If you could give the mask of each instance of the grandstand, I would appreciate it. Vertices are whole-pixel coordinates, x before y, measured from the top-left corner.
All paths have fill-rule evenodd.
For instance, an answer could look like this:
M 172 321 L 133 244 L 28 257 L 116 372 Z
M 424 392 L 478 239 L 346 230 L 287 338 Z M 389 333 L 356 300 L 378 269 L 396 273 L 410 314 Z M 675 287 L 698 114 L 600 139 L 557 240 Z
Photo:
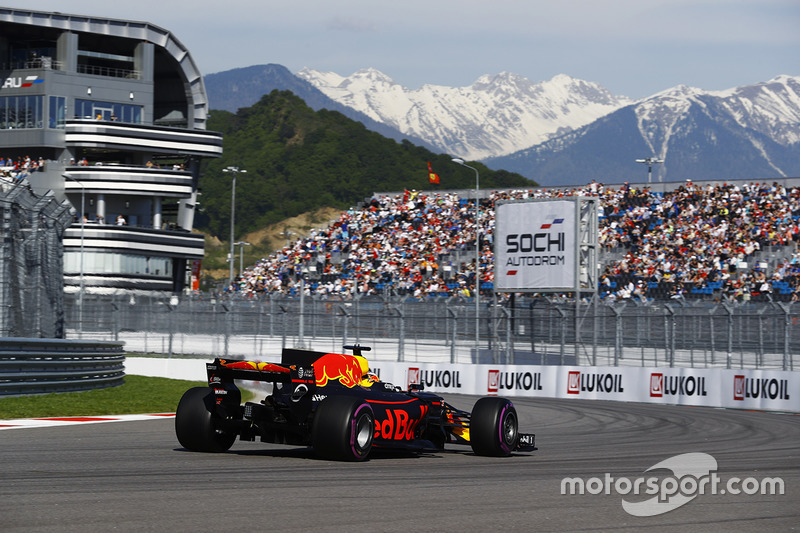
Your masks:
M 574 196 L 600 197 L 600 294 L 606 300 L 708 299 L 718 301 L 796 301 L 800 279 L 800 253 L 796 250 L 800 234 L 800 180 L 792 178 L 757 182 L 687 182 L 649 186 L 645 184 L 604 185 L 594 181 L 582 187 L 482 191 L 480 291 L 493 292 L 493 252 L 494 202 L 498 200 Z M 360 207 L 346 211 L 328 228 L 316 230 L 246 269 L 227 291 L 250 297 L 262 294 L 297 294 L 301 279 L 308 294 L 346 297 L 352 293 L 373 294 L 391 293 L 419 298 L 474 294 L 476 284 L 474 263 L 475 229 L 474 191 L 405 191 L 397 193 L 377 193 Z

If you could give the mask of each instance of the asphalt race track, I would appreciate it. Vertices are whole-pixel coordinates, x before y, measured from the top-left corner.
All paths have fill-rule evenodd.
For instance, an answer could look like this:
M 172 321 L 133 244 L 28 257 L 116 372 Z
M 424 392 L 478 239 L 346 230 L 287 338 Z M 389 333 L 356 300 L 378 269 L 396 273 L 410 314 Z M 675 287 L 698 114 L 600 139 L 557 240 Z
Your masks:
M 240 441 L 226 454 L 191 453 L 179 448 L 170 419 L 0 431 L 2 454 L 2 482 L 0 486 L 0 528 L 4 531 L 274 531 L 612 531 L 788 531 L 800 529 L 800 415 L 578 400 L 515 399 L 523 431 L 535 431 L 539 450 L 506 458 L 477 457 L 467 448 L 455 447 L 447 452 L 420 456 L 379 455 L 364 463 L 337 463 L 318 459 L 307 449 Z M 622 508 L 622 499 L 638 503 L 654 496 L 615 493 L 614 480 L 658 476 L 666 484 L 670 470 L 644 471 L 674 455 L 705 452 L 717 460 L 720 480 L 782 478 L 785 494 L 697 494 L 686 484 L 687 504 L 655 516 L 633 516 Z M 561 480 L 567 476 L 584 479 L 588 490 L 583 495 L 561 495 Z M 589 494 L 589 490 L 608 475 L 612 478 L 609 494 Z M 470 409 L 475 398 L 451 396 L 447 399 L 456 407 Z

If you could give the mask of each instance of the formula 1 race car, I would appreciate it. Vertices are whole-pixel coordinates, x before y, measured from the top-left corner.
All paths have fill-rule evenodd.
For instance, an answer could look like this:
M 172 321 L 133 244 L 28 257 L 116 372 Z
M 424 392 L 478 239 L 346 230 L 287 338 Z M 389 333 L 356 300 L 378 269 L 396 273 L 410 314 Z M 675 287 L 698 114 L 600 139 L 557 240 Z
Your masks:
M 384 448 L 414 451 L 443 450 L 446 443 L 469 445 L 476 454 L 486 456 L 506 456 L 517 450 L 535 450 L 535 435 L 519 433 L 517 413 L 511 402 L 501 397 L 485 397 L 478 400 L 471 413 L 454 408 L 436 394 L 423 391 L 421 385 L 410 385 L 408 391 L 381 381 L 370 372 L 367 360 L 361 355 L 368 347 L 344 346 L 354 354 L 327 353 L 292 349 L 283 349 L 281 364 L 217 358 L 207 365 L 209 387 L 190 388 L 179 401 L 175 421 L 176 435 L 181 445 L 188 450 L 207 452 L 224 452 L 230 448 L 238 436 L 241 440 L 253 441 L 258 437 L 264 442 L 313 447 L 316 454 L 329 459 L 353 461 L 365 460 L 373 449 Z M 234 383 L 235 379 L 272 382 L 274 391 L 259 403 L 247 402 L 242 406 L 240 390 Z

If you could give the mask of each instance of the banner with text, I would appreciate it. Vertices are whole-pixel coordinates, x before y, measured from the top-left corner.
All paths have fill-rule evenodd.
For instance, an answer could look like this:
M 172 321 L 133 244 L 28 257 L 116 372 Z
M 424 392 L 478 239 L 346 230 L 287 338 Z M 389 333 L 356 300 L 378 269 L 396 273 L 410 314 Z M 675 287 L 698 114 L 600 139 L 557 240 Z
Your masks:
M 495 250 L 495 290 L 501 292 L 559 289 L 569 290 L 575 286 L 576 256 L 576 201 L 558 200 L 539 201 L 500 202 L 496 207 Z
M 800 412 L 800 372 L 769 370 L 694 369 L 690 368 L 557 366 L 426 363 L 408 363 L 373 361 L 370 367 L 382 380 L 407 390 L 412 383 L 422 384 L 426 391 L 482 396 L 531 397 L 573 399 L 595 399 L 663 404 Z M 130 374 L 206 381 L 205 359 L 129 358 L 125 359 L 126 373 Z
M 481 396 L 488 395 L 575 399 L 596 399 L 664 404 L 671 404 L 800 412 L 800 373 L 771 370 L 739 370 L 643 367 L 609 367 L 447 364 L 376 362 L 373 366 L 382 380 L 406 389 L 413 383 L 422 384 L 425 390 L 441 393 L 456 393 Z

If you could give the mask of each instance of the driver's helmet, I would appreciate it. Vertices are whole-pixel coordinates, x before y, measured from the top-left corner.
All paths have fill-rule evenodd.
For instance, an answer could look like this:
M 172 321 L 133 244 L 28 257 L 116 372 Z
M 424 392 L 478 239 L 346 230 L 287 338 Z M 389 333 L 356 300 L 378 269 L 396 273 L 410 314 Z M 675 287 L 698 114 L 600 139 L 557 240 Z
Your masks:
M 380 381 L 380 378 L 374 373 L 370 371 L 363 375 L 359 385 L 366 387 L 369 387 L 376 383 Z

